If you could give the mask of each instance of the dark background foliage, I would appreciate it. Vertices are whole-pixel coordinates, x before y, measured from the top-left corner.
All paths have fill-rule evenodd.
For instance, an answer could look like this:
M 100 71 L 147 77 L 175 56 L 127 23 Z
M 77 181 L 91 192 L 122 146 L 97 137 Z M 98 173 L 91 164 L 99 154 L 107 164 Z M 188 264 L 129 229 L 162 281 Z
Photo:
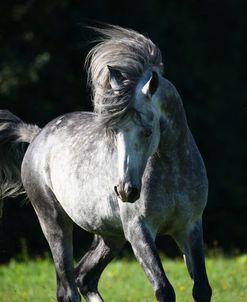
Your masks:
M 94 20 L 129 27 L 148 35 L 162 50 L 165 69 L 165 76 L 174 83 L 182 97 L 191 129 L 195 137 L 206 164 L 210 184 L 208 205 L 204 214 L 205 240 L 208 246 L 219 246 L 226 251 L 245 250 L 247 246 L 246 227 L 247 212 L 246 161 L 247 148 L 246 139 L 246 112 L 247 35 L 246 0 L 206 1 L 179 1 L 175 0 L 131 1 L 96 0 L 92 1 L 68 0 L 52 1 L 44 0 L 0 1 L 0 109 L 8 109 L 29 123 L 35 123 L 42 126 L 53 118 L 66 112 L 78 110 L 91 110 L 90 97 L 89 92 L 86 88 L 86 73 L 83 67 L 85 56 L 92 45 L 90 42 L 94 37 L 90 31 L 84 28 L 83 24 L 94 24 Z M 5 205 L 4 217 L 0 229 L 0 260 L 4 261 L 26 250 L 33 255 L 42 254 L 47 247 L 31 205 L 24 205 L 21 200 L 9 200 Z M 76 251 L 84 249 L 91 237 L 77 230 L 75 237 Z M 157 243 L 167 254 L 174 255 L 174 245 L 163 238 Z

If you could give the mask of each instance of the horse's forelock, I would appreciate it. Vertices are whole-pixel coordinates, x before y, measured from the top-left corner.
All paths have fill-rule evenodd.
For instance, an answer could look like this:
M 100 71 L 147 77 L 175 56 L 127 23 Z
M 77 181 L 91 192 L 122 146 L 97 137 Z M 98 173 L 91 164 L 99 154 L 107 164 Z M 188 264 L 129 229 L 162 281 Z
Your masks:
M 92 48 L 87 57 L 86 62 L 88 69 L 88 82 L 92 90 L 92 97 L 95 112 L 99 114 L 104 124 L 108 125 L 116 122 L 123 117 L 131 106 L 132 97 L 136 84 L 146 70 L 153 66 L 161 67 L 162 62 L 161 53 L 158 47 L 148 38 L 132 30 L 126 29 L 116 26 L 109 26 L 106 28 L 92 28 L 97 32 L 101 34 L 101 38 L 98 40 L 98 44 Z M 110 87 L 108 65 L 121 71 L 125 78 L 118 92 L 114 92 Z

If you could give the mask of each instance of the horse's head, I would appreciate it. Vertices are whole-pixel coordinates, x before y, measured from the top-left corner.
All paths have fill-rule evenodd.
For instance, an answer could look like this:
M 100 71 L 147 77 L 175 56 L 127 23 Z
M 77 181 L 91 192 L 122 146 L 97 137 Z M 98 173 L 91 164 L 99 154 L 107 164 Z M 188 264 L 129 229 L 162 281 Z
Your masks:
M 159 85 L 159 76 L 156 71 L 148 70 L 137 84 L 134 94 L 132 97 L 131 107 L 128 113 L 119 124 L 116 128 L 116 142 L 118 157 L 118 177 L 114 189 L 118 197 L 124 202 L 135 202 L 140 196 L 142 181 L 142 177 L 149 158 L 157 149 L 160 137 L 159 120 L 159 112 L 155 106 L 153 99 L 153 97 Z M 110 70 L 110 82 L 112 87 L 117 93 L 118 89 L 118 83 L 120 76 L 114 70 Z
M 100 125 L 110 128 L 115 130 L 116 144 L 118 159 L 118 171 L 114 188 L 117 195 L 123 202 L 135 202 L 140 196 L 143 174 L 149 158 L 157 149 L 159 142 L 160 135 L 159 122 L 159 110 L 157 104 L 161 76 L 162 66 L 162 58 L 160 50 L 151 40 L 140 34 L 131 30 L 124 30 L 117 26 L 111 26 L 104 29 L 94 29 L 101 34 L 100 42 L 89 53 L 86 60 L 88 67 L 89 79 L 89 83 L 92 89 L 94 110 L 100 118 Z

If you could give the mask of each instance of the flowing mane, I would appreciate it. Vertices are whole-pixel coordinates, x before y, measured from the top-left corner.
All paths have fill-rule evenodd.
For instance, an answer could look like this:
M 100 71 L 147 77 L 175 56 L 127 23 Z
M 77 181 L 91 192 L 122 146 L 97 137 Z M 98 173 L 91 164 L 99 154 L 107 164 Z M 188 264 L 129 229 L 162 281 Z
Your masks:
M 144 72 L 150 67 L 155 66 L 162 69 L 162 57 L 159 48 L 148 38 L 140 34 L 133 30 L 123 28 L 116 26 L 108 26 L 105 28 L 92 28 L 102 36 L 98 40 L 99 43 L 91 49 L 86 59 L 86 65 L 88 69 L 88 83 L 92 91 L 92 101 L 94 106 L 94 110 L 100 117 L 104 125 L 114 124 L 128 112 L 131 106 L 131 100 L 136 84 Z M 117 94 L 111 89 L 109 81 L 109 71 L 107 66 L 110 66 L 120 71 L 123 76 L 122 84 Z

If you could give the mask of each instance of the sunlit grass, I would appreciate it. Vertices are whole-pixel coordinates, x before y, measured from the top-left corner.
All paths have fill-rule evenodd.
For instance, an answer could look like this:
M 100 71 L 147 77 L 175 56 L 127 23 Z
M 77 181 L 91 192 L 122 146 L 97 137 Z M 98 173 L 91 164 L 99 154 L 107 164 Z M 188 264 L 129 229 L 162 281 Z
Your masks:
M 7 302 L 45 302 L 56 301 L 55 296 L 55 275 L 52 262 L 48 259 L 29 261 L 17 263 L 14 259 L 7 265 L 0 266 L 0 301 Z M 148 282 L 146 277 L 139 265 L 133 260 L 121 259 L 113 262 L 109 265 L 103 274 L 100 284 L 100 290 L 106 301 L 113 302 L 151 302 L 155 301 L 152 289 Z M 207 259 L 207 266 L 209 278 L 213 289 L 213 302 L 245 302 L 247 295 L 247 254 L 233 258 L 229 257 L 211 257 Z M 178 302 L 192 302 L 191 294 L 192 284 L 182 260 L 173 260 L 163 258 L 163 264 L 168 277 L 173 285 L 175 289 Z

